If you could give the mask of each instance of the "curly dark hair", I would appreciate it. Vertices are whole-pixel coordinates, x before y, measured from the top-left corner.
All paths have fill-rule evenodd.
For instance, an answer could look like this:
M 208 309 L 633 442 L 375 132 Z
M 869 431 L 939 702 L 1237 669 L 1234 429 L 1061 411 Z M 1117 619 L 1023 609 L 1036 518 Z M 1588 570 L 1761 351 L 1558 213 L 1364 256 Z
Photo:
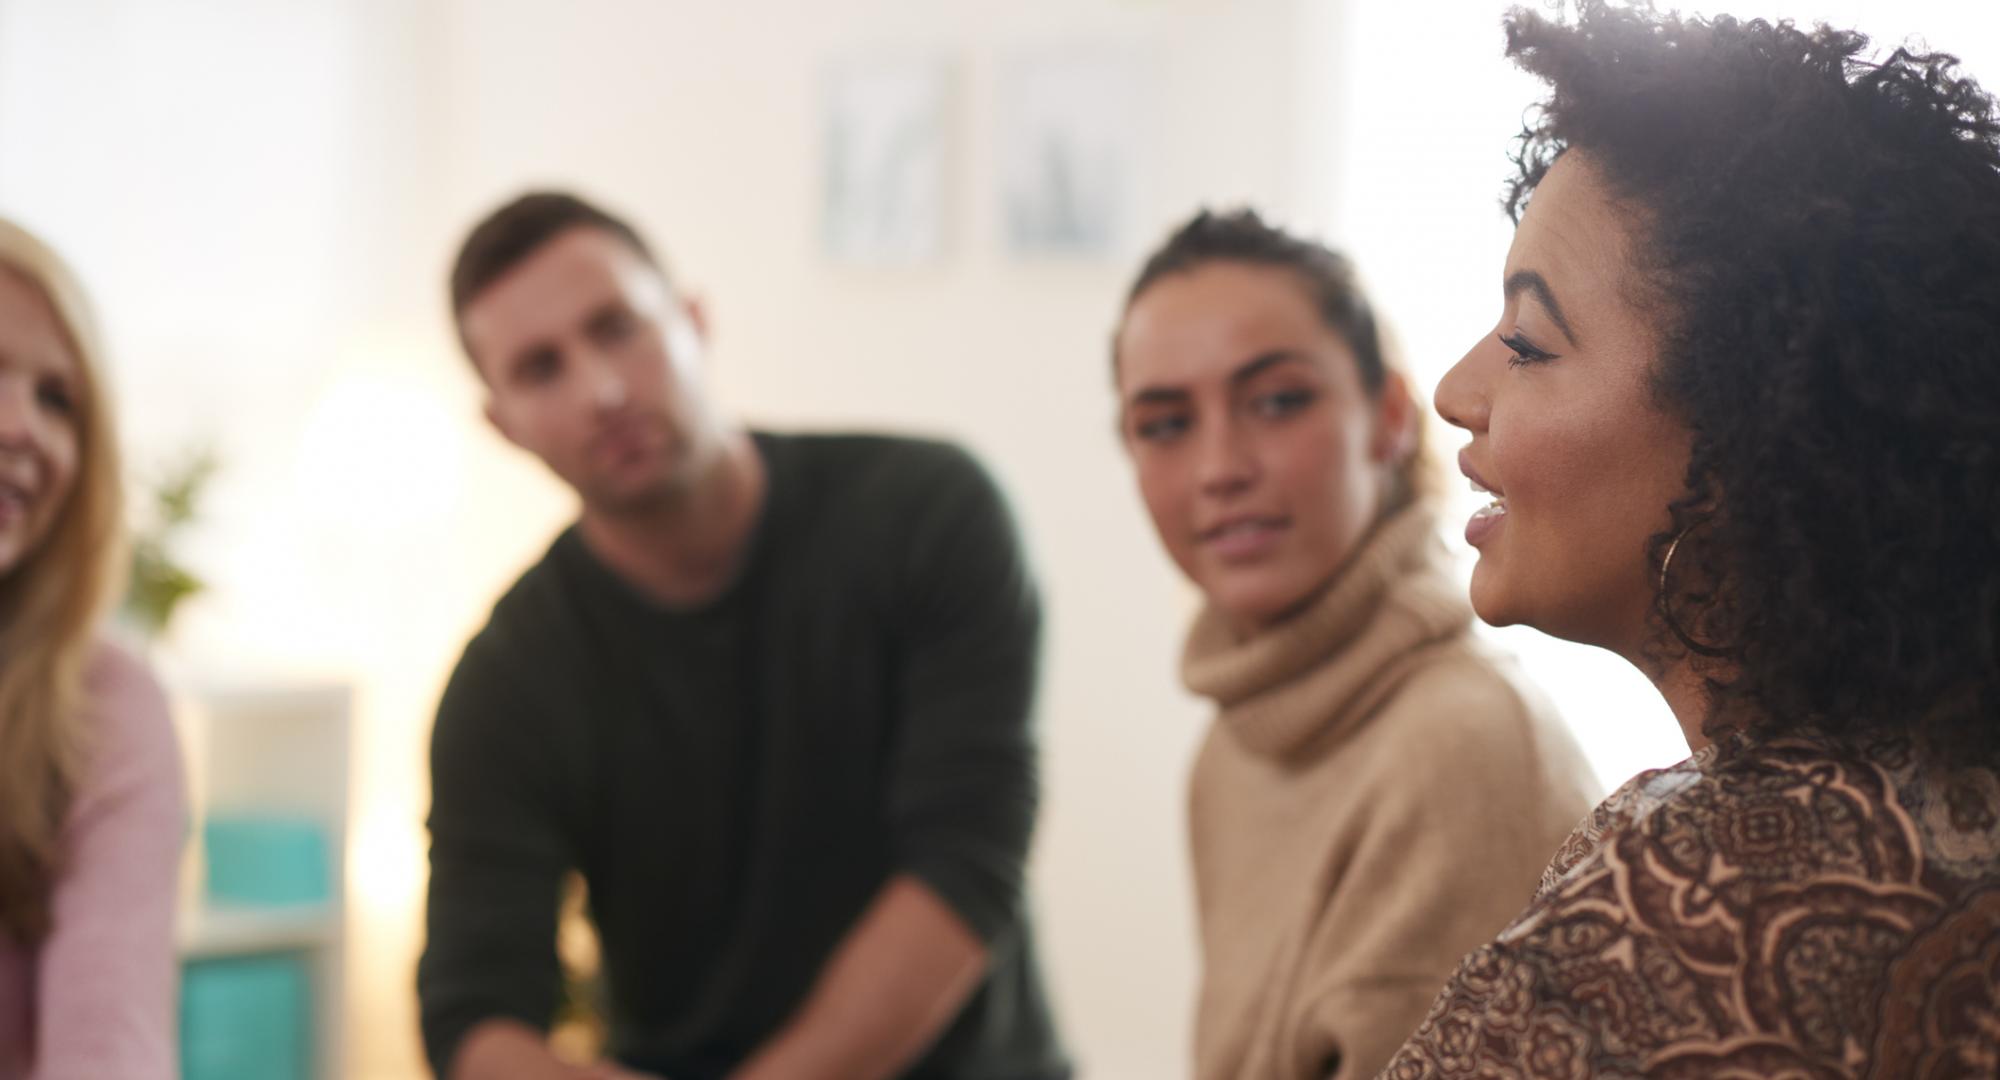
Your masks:
M 1993 100 L 1945 54 L 1900 48 L 1871 60 L 1862 34 L 1782 22 L 1693 18 L 1584 0 L 1567 21 L 1516 8 L 1505 20 L 1508 55 L 1552 87 L 1521 133 L 1504 205 L 1515 220 L 1558 155 L 1581 150 L 1628 214 L 1635 245 L 1635 300 L 1653 313 L 1661 344 L 1651 381 L 1660 403 L 1693 430 L 1686 494 L 1672 505 L 1672 528 L 1650 542 L 1663 654 L 1691 658 L 1708 683 L 1711 731 L 1740 727 L 1765 735 L 1810 728 L 1838 737 L 1908 736 L 1937 760 L 2000 760 L 2000 120 Z

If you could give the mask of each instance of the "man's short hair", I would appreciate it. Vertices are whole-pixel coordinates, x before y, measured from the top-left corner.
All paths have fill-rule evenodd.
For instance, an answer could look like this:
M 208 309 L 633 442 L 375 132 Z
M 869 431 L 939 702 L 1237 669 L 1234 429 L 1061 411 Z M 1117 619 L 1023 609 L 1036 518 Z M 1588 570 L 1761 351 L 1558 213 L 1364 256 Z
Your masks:
M 450 298 L 455 321 L 481 292 L 556 236 L 578 225 L 605 229 L 622 240 L 650 264 L 664 273 L 664 268 L 632 225 L 598 206 L 566 192 L 541 191 L 523 194 L 493 211 L 473 227 L 460 248 L 450 276 Z

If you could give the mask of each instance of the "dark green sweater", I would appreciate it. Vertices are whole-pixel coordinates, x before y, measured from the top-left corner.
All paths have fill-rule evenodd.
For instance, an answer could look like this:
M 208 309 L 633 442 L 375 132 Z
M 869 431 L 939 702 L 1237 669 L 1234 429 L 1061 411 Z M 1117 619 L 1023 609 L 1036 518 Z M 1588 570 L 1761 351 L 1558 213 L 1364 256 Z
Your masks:
M 966 920 L 992 950 L 989 978 L 911 1076 L 1009 1079 L 1068 1075 L 1038 975 L 1023 900 L 1023 865 L 1039 796 L 1031 715 L 1039 638 L 1038 600 L 1002 495 L 971 457 L 949 445 L 888 437 L 756 435 L 770 486 L 742 576 L 713 604 L 672 611 L 649 602 L 595 559 L 572 527 L 506 595 L 465 652 L 445 691 L 434 732 L 428 939 L 418 976 L 426 1050 L 440 1074 L 470 1026 L 491 1017 L 548 1025 L 560 983 L 553 943 L 561 881 L 572 868 L 585 876 L 603 948 L 613 1054 L 628 1064 L 680 1080 L 721 1076 L 778 1030 L 804 998 L 831 951 L 891 874 L 914 874 Z

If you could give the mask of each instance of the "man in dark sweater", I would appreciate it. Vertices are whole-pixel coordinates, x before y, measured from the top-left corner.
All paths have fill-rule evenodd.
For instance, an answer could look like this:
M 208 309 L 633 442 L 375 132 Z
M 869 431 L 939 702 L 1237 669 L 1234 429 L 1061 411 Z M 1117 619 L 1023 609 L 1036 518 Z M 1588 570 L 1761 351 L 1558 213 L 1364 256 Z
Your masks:
M 538 456 L 581 496 L 581 516 L 498 603 L 449 680 L 434 729 L 428 939 L 418 974 L 425 1042 L 434 1070 L 454 1080 L 659 1076 L 670 1080 L 931 1077 L 971 1080 L 1052 1080 L 1069 1075 L 1036 968 L 1021 879 L 1039 793 L 1029 720 L 1036 676 L 1040 609 L 1004 501 L 973 459 L 949 445 L 888 437 L 782 436 L 738 430 L 715 415 L 698 384 L 703 322 L 628 225 L 569 195 L 536 194 L 509 203 L 473 229 L 450 283 L 461 338 L 488 390 L 487 416 L 507 439 Z M 602 943 L 610 1060 L 583 1067 L 559 1063 L 545 1043 L 561 980 L 553 939 L 564 878 L 580 871 Z

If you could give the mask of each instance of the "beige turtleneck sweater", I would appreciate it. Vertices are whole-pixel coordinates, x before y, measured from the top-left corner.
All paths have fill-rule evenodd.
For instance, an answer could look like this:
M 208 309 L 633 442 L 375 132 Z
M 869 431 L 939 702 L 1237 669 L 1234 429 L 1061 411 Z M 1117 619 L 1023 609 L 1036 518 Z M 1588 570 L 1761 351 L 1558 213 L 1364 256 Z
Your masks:
M 1566 728 L 1509 664 L 1474 641 L 1463 586 L 1452 578 L 1432 513 L 1413 507 L 1384 520 L 1321 596 L 1286 622 L 1244 639 L 1213 608 L 1200 614 L 1187 639 L 1182 676 L 1190 689 L 1217 702 L 1221 711 L 1196 761 L 1191 782 L 1191 837 L 1204 966 L 1196 1024 L 1194 1080 L 1313 1080 L 1372 1076 L 1411 1033 L 1462 956 L 1487 941 L 1525 906 L 1552 852 L 1595 802 L 1596 784 Z

